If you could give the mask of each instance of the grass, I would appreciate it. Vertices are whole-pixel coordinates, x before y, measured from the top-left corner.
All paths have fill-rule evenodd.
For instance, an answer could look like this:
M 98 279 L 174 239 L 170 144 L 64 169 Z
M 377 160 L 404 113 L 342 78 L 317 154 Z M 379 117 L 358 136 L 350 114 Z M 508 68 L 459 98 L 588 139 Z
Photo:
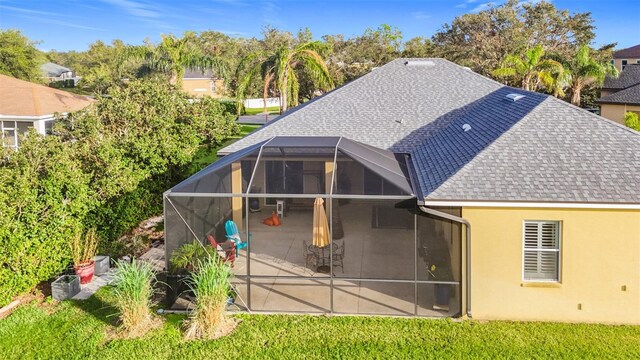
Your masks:
M 264 107 L 259 107 L 261 108 L 245 108 L 244 113 L 246 115 L 253 115 L 260 114 L 264 112 Z M 267 107 L 267 112 L 270 114 L 278 114 L 280 110 L 281 109 L 277 106 L 273 107 Z
M 229 266 L 225 264 L 214 255 L 207 258 L 208 259 L 198 261 L 197 271 L 192 272 L 190 276 L 189 285 L 193 292 L 196 298 L 196 307 L 189 320 L 189 327 L 184 337 L 192 339 L 202 338 L 207 339 L 214 339 L 229 332 L 236 323 L 227 317 L 226 312 L 226 304 L 229 297 L 231 270 Z
M 0 353 L 3 359 L 81 359 L 88 358 L 111 359 L 146 359 L 285 358 L 289 359 L 374 358 L 584 358 L 613 359 L 640 358 L 640 327 L 576 324 L 460 321 L 408 318 L 299 316 L 277 315 L 236 315 L 241 322 L 230 336 L 210 341 L 185 341 L 182 325 L 185 316 L 167 315 L 163 327 L 150 331 L 146 336 L 135 339 L 110 339 L 106 334 L 115 329 L 111 295 L 107 289 L 102 289 L 97 295 L 83 302 L 70 301 L 48 306 L 36 305 L 23 306 L 7 318 L 0 320 Z
M 156 280 L 152 267 L 149 263 L 136 261 L 134 260 L 130 263 L 122 261 L 118 263 L 114 277 L 114 287 L 112 291 L 115 306 L 118 311 L 121 324 L 128 336 L 134 337 L 146 333 L 153 324 L 153 314 L 151 310 L 151 301 L 154 291 L 153 286 Z
M 244 137 L 253 131 L 261 127 L 261 125 L 240 124 L 240 132 L 238 135 L 231 137 L 219 146 L 215 147 L 202 147 L 198 153 L 196 154 L 189 170 L 191 174 L 195 173 L 200 170 L 214 162 L 218 159 L 217 153 L 221 148 L 225 147 L 234 142 Z

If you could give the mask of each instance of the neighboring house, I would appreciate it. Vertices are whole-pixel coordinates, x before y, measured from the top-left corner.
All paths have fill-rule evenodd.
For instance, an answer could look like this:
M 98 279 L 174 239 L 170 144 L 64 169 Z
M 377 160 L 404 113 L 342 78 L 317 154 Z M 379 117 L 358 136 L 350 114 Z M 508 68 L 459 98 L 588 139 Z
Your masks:
M 624 70 L 627 65 L 636 64 L 640 64 L 640 44 L 628 48 L 616 51 L 613 54 L 613 58 L 610 62 L 620 71 Z
M 80 79 L 80 77 L 74 76 L 73 70 L 54 63 L 49 62 L 44 64 L 40 67 L 43 77 L 49 82 L 63 81 L 68 80 L 72 80 L 74 87 Z
M 232 220 L 238 225 L 240 238 L 249 242 L 234 261 L 236 304 L 252 311 L 369 314 L 454 317 L 467 315 L 477 319 L 496 319 L 640 324 L 640 133 L 548 95 L 509 87 L 442 59 L 397 59 L 358 79 L 291 110 L 256 131 L 219 151 L 223 158 L 164 193 L 165 247 L 167 262 L 177 247 L 197 239 L 204 243 L 225 240 L 225 221 Z M 316 198 L 324 199 L 331 235 L 329 247 L 312 246 L 312 239 L 323 232 L 314 227 Z M 282 215 L 282 226 L 268 226 L 273 211 Z
M 32 126 L 39 134 L 46 134 L 52 127 L 56 113 L 63 114 L 83 109 L 94 101 L 86 97 L 73 94 L 64 91 L 18 79 L 4 75 L 0 75 L 0 131 L 2 135 L 2 145 L 6 147 L 17 148 L 19 144 L 19 135 L 24 135 Z
M 624 124 L 624 117 L 626 112 L 637 112 L 640 116 L 640 64 L 632 64 L 626 66 L 617 79 L 609 78 L 606 79 L 601 92 L 601 97 L 596 101 L 600 106 L 600 115 L 621 124 Z
M 217 98 L 224 96 L 225 92 L 224 84 L 224 80 L 215 77 L 212 72 L 208 71 L 204 72 L 193 70 L 186 70 L 182 82 L 183 90 L 192 95 L 198 97 L 206 95 Z

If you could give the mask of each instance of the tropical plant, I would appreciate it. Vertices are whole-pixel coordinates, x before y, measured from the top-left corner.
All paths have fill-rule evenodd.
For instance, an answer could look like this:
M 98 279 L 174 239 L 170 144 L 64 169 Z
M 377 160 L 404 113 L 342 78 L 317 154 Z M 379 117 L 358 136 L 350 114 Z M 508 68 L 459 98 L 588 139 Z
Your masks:
M 216 72 L 216 75 L 221 76 L 226 72 L 226 67 L 225 63 L 221 58 L 207 55 L 194 43 L 193 33 L 187 32 L 183 38 L 178 38 L 172 35 L 162 35 L 161 41 L 158 45 L 147 44 L 140 46 L 130 46 L 126 48 L 121 57 L 120 62 L 123 66 L 128 60 L 139 61 L 143 61 L 146 66 L 153 70 L 168 74 L 170 76 L 169 82 L 174 85 L 181 85 L 185 69 L 192 69 L 202 71 L 212 70 Z
M 238 85 L 236 93 L 238 100 L 244 99 L 246 91 L 251 82 L 259 75 L 263 82 L 263 89 L 264 109 L 266 113 L 266 100 L 273 85 L 280 100 L 281 112 L 286 111 L 290 105 L 297 106 L 299 102 L 299 72 L 304 72 L 309 76 L 315 86 L 325 91 L 332 89 L 334 85 L 324 60 L 320 54 L 327 50 L 324 43 L 317 41 L 310 41 L 293 46 L 282 45 L 272 53 L 262 51 L 254 52 L 246 56 L 240 63 L 237 71 Z
M 226 305 L 229 297 L 230 283 L 232 272 L 229 266 L 221 261 L 218 257 L 214 256 L 202 260 L 198 260 L 197 271 L 192 272 L 191 276 L 188 283 L 196 298 L 196 307 L 190 317 L 185 337 L 189 339 L 201 338 L 212 339 L 225 335 L 235 326 L 235 321 L 226 316 Z
M 84 235 L 77 231 L 76 235 L 71 238 L 70 245 L 72 260 L 76 266 L 83 264 L 91 263 L 93 260 L 97 252 L 97 248 L 99 240 L 95 228 L 89 228 Z
M 535 91 L 542 85 L 548 88 L 552 87 L 555 82 L 555 78 L 559 78 L 559 75 L 563 74 L 562 65 L 557 61 L 544 58 L 545 52 L 541 44 L 526 50 L 523 56 L 512 55 L 507 55 L 503 60 L 500 67 L 496 69 L 492 73 L 493 75 L 501 78 L 510 77 L 520 82 L 521 87 L 525 90 Z
M 195 239 L 192 243 L 188 243 L 181 246 L 173 252 L 170 261 L 171 266 L 173 271 L 178 271 L 182 269 L 190 271 L 197 271 L 199 266 L 202 262 L 210 257 L 214 257 L 217 256 L 216 250 L 211 245 L 207 244 L 203 245 Z
M 152 267 L 148 262 L 139 262 L 134 259 L 130 262 L 120 261 L 118 264 L 114 274 L 114 284 L 112 292 L 116 309 L 117 308 L 121 325 L 126 332 L 131 336 L 141 336 L 154 326 L 154 318 L 151 310 L 152 304 L 152 297 L 154 293 L 154 285 L 156 281 L 156 277 Z
M 618 77 L 618 71 L 612 64 L 607 61 L 599 59 L 591 55 L 591 49 L 586 45 L 581 45 L 571 57 L 564 58 L 558 55 L 554 56 L 556 60 L 562 63 L 568 88 L 570 89 L 571 95 L 571 103 L 579 107 L 581 103 L 581 93 L 583 89 L 592 85 L 601 86 L 607 76 Z
M 632 112 L 626 112 L 624 118 L 624 122 L 626 126 L 637 131 L 640 131 L 640 121 L 638 113 Z

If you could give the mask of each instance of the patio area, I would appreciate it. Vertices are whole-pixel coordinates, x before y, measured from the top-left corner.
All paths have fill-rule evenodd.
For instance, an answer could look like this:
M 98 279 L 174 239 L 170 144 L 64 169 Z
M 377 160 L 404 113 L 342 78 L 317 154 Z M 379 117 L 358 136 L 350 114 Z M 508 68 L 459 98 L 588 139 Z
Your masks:
M 316 267 L 322 264 L 308 263 L 303 251 L 304 243 L 311 244 L 313 215 L 312 209 L 301 209 L 287 213 L 280 227 L 262 225 L 262 218 L 271 213 L 269 208 L 250 215 L 249 230 L 251 237 L 250 271 L 252 276 L 250 295 L 247 290 L 247 251 L 242 249 L 234 267 L 234 273 L 238 276 L 234 281 L 241 298 L 255 311 L 290 312 L 330 312 L 333 297 L 333 311 L 337 313 L 364 314 L 415 315 L 435 317 L 455 315 L 459 310 L 459 288 L 453 291 L 449 309 L 434 310 L 435 284 L 414 284 L 415 268 L 415 242 L 413 225 L 409 229 L 387 228 L 372 228 L 376 219 L 372 215 L 378 205 L 370 202 L 359 201 L 339 206 L 344 236 L 333 244 L 345 244 L 343 268 L 334 262 L 333 280 L 329 274 L 318 272 Z M 426 261 L 418 257 L 418 268 L 426 273 Z M 400 209 L 399 213 L 408 213 L 405 209 Z M 333 282 L 333 293 L 329 285 Z

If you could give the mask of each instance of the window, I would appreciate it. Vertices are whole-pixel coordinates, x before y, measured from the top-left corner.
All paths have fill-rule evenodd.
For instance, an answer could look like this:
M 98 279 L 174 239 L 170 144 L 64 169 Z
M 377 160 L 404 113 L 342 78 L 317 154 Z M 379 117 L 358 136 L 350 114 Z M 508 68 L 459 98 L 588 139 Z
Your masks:
M 623 71 L 625 67 L 628 63 L 628 60 L 624 59 L 626 60 L 621 60 L 621 67 Z
M 636 64 L 640 64 L 640 59 L 638 59 L 637 61 L 636 59 Z
M 17 148 L 18 144 L 18 134 L 16 131 L 17 125 L 15 121 L 0 121 L 0 131 L 2 139 L 2 146 L 4 147 Z
M 523 232 L 523 277 L 524 281 L 543 281 L 560 282 L 560 222 L 554 221 L 525 221 Z

